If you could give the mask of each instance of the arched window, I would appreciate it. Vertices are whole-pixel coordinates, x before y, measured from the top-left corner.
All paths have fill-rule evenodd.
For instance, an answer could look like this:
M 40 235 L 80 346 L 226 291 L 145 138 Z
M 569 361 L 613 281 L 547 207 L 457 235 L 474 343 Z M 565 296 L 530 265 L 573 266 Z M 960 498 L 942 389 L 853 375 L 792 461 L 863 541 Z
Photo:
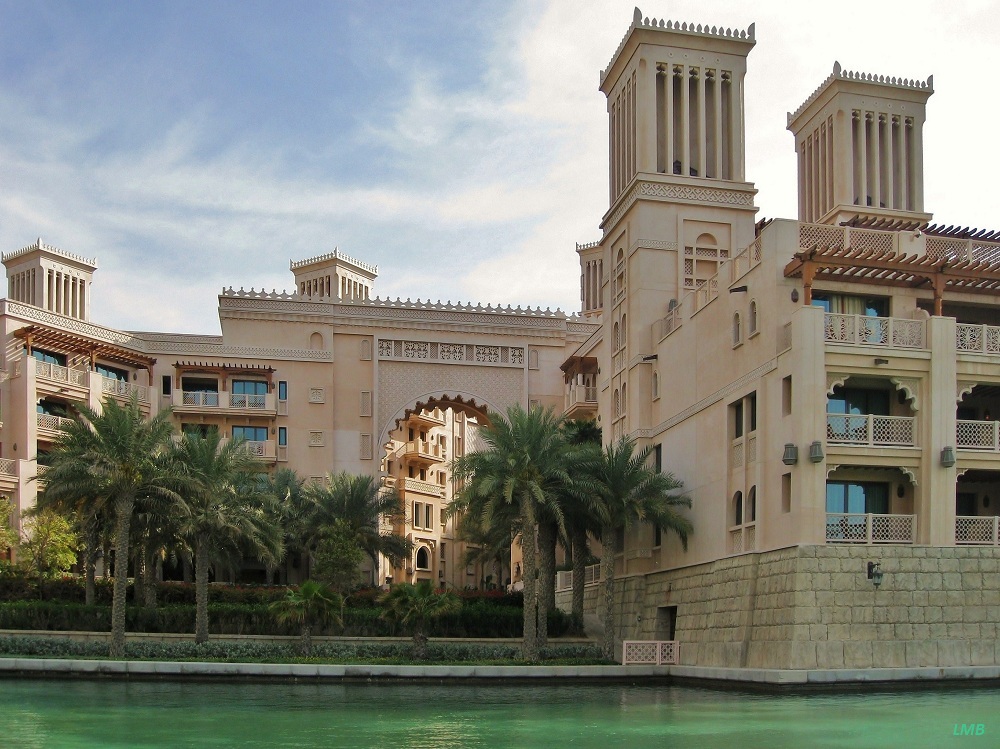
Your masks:
M 617 352 L 620 347 L 620 327 L 618 322 L 616 321 L 613 326 L 612 341 L 612 351 Z
M 627 385 L 622 383 L 621 392 L 621 414 L 624 415 L 627 413 Z
M 617 418 L 621 415 L 620 396 L 619 391 L 615 388 L 613 395 L 613 417 Z
M 428 549 L 422 545 L 416 552 L 416 569 L 421 570 L 426 570 L 430 569 L 430 557 Z
M 758 331 L 758 320 L 757 301 L 752 299 L 749 306 L 748 327 L 748 335 L 751 336 L 755 335 Z
M 627 345 L 627 316 L 623 313 L 621 320 L 620 343 L 620 347 L 623 348 Z
M 368 338 L 362 338 L 360 345 L 360 359 L 363 360 L 368 361 L 372 359 L 372 341 Z
M 743 495 L 741 491 L 737 491 L 733 497 L 733 509 L 734 525 L 738 526 L 743 524 Z
M 324 346 L 323 345 L 323 337 L 321 333 L 317 331 L 312 333 L 310 337 L 310 341 L 309 346 L 311 350 L 322 350 Z
M 756 486 L 752 486 L 748 493 L 747 502 L 747 512 L 748 518 L 747 522 L 755 522 L 756 518 Z
M 740 314 L 738 312 L 733 315 L 732 332 L 732 338 L 733 346 L 739 345 L 742 341 L 742 323 Z
M 659 390 L 659 378 L 658 373 L 654 371 L 652 374 L 652 398 L 656 399 L 660 397 Z

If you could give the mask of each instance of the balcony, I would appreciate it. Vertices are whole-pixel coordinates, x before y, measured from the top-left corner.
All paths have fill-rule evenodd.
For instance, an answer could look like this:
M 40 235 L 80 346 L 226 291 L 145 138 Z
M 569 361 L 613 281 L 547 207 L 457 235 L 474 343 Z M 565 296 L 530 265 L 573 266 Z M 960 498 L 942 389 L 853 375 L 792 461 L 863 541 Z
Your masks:
M 440 409 L 426 410 L 411 413 L 408 418 L 408 422 L 413 423 L 420 424 L 432 427 L 439 427 L 445 425 L 445 414 Z
M 62 384 L 73 385 L 84 388 L 88 388 L 88 371 L 79 369 L 70 368 L 38 360 L 34 360 L 35 366 L 36 377 Z
M 960 324 L 956 325 L 956 351 L 962 353 L 972 353 L 994 355 L 1000 355 L 1000 327 L 985 325 Z
M 957 516 L 955 528 L 955 545 L 977 545 L 996 546 L 1000 545 L 1000 516 Z
M 827 413 L 827 442 L 832 445 L 915 447 L 915 417 L 846 414 L 831 414 Z
M 60 436 L 67 425 L 74 421 L 69 418 L 61 417 L 43 413 L 37 413 L 37 426 L 40 437 L 56 438 Z
M 149 388 L 146 386 L 142 386 L 125 381 L 106 377 L 102 375 L 96 375 L 100 377 L 102 396 L 110 395 L 122 400 L 129 400 L 134 394 L 140 404 L 149 404 Z
M 262 441 L 244 441 L 244 445 L 249 453 L 260 460 L 265 461 L 272 462 L 276 460 L 276 445 L 274 440 L 266 440 Z
M 912 350 L 926 348 L 926 333 L 924 321 L 898 318 L 879 317 L 851 314 L 827 313 L 824 319 L 824 338 L 826 342 L 862 347 L 898 348 Z
M 1000 421 L 981 421 L 959 420 L 956 425 L 956 444 L 958 448 L 968 450 L 1000 452 Z
M 276 415 L 276 407 L 273 393 L 263 394 L 238 394 L 227 392 L 205 391 L 190 391 L 174 390 L 173 406 L 180 413 L 209 410 L 219 412 L 232 412 L 236 411 L 260 414 Z
M 564 414 L 567 419 L 589 418 L 596 414 L 597 408 L 597 386 L 574 385 L 569 386 L 565 399 L 566 406 Z
M 443 497 L 445 492 L 445 487 L 428 482 L 410 478 L 402 478 L 398 484 L 401 492 L 408 493 L 417 493 L 438 498 Z
M 826 513 L 826 543 L 874 544 L 913 544 L 915 540 L 916 515 L 897 515 L 862 513 Z
M 404 443 L 401 449 L 401 453 L 402 457 L 408 460 L 415 460 L 430 463 L 434 463 L 447 460 L 447 450 L 440 444 L 422 440 L 414 440 Z
M 600 564 L 595 564 L 584 567 L 584 585 L 591 585 L 600 582 L 602 578 Z M 567 571 L 557 571 L 556 576 L 556 591 L 570 590 L 572 588 L 573 574 L 572 570 Z

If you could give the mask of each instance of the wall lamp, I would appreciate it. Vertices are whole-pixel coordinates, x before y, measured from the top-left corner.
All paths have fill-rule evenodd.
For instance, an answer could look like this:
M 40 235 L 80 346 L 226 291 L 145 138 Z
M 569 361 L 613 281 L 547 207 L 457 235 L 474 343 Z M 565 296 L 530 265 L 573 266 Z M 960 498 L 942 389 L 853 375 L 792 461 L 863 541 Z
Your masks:
M 880 562 L 870 562 L 867 563 L 867 577 L 872 583 L 876 590 L 879 588 L 882 583 L 884 574 L 880 566 Z
M 949 468 L 955 465 L 956 461 L 955 451 L 953 447 L 947 446 L 942 449 L 940 455 L 940 462 L 943 467 Z
M 729 293 L 733 293 L 748 292 L 748 286 L 746 285 L 739 286 L 733 287 L 729 289 Z
M 792 443 L 785 443 L 782 461 L 784 464 L 789 466 L 797 464 L 798 460 L 798 447 Z
M 887 365 L 889 362 L 889 360 L 885 358 L 875 358 L 873 363 L 877 366 L 882 365 Z
M 817 440 L 812 442 L 809 449 L 809 460 L 814 463 L 818 463 L 823 461 L 824 455 L 821 442 Z

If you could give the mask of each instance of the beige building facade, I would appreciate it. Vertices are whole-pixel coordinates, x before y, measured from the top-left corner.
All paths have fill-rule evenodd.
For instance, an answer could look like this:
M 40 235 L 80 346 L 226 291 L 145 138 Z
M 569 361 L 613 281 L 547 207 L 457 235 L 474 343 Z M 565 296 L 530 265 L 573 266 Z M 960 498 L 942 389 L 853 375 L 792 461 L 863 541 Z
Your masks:
M 610 202 L 600 242 L 580 247 L 585 314 L 601 319 L 601 328 L 566 364 L 582 384 L 584 371 L 597 372 L 595 395 L 606 439 L 630 434 L 686 485 L 695 530 L 688 548 L 646 526 L 631 531 L 618 562 L 620 639 L 679 639 L 682 664 L 795 668 L 984 665 L 1000 663 L 995 630 L 1000 619 L 1000 551 L 998 540 L 1000 331 L 1000 235 L 933 225 L 923 203 L 923 123 L 934 83 L 844 71 L 840 65 L 787 121 L 798 157 L 799 220 L 757 220 L 753 185 L 744 178 L 743 81 L 755 31 L 701 28 L 644 18 L 638 13 L 601 79 L 610 121 Z M 868 573 L 874 564 L 882 575 L 879 587 Z

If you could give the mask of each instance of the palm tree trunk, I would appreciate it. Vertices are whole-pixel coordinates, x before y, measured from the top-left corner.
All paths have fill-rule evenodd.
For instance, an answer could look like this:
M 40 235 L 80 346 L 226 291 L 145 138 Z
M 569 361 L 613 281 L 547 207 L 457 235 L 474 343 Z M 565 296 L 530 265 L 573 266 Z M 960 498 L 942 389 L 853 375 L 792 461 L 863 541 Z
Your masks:
M 148 543 L 143 547 L 144 561 L 143 593 L 144 605 L 147 608 L 156 608 L 157 604 L 156 569 L 156 562 L 157 550 L 152 543 Z
M 555 608 L 555 591 L 554 584 L 557 535 L 557 525 L 552 522 L 543 522 L 539 524 L 538 536 L 540 556 L 538 607 L 539 647 L 547 646 L 547 636 L 548 612 Z
M 84 567 L 85 575 L 85 604 L 89 606 L 94 605 L 96 593 L 96 585 L 95 581 L 97 553 L 99 549 L 99 533 L 97 515 L 92 513 L 86 518 L 84 531 L 85 541 Z
M 302 655 L 308 657 L 311 653 L 311 627 L 308 623 L 304 623 L 301 628 L 301 641 L 300 646 Z
M 605 658 L 611 661 L 614 657 L 615 638 L 614 621 L 614 598 L 615 584 L 614 575 L 616 530 L 610 526 L 603 526 L 601 538 L 602 548 L 602 556 L 601 560 L 604 591 L 604 604 L 603 621 L 604 627 L 602 653 Z
M 422 629 L 417 629 L 415 630 L 412 638 L 414 645 L 413 653 L 416 660 L 425 660 L 427 656 L 427 650 L 428 638 Z
M 196 542 L 195 557 L 196 612 L 196 643 L 200 644 L 207 642 L 209 638 L 208 625 L 208 581 L 209 565 L 207 545 L 203 537 L 198 537 Z
M 129 496 L 117 498 L 115 502 L 115 516 L 116 520 L 115 535 L 115 563 L 113 597 L 111 623 L 111 638 L 109 648 L 109 658 L 118 659 L 125 657 L 126 602 L 128 578 L 127 574 L 130 534 L 130 527 L 134 506 L 134 499 Z
M 133 598 L 134 602 L 137 606 L 141 605 L 142 590 L 144 585 L 145 573 L 144 567 L 145 557 L 144 551 L 146 544 L 142 542 L 134 554 L 134 567 Z
M 539 658 L 538 625 L 537 615 L 538 609 L 536 578 L 536 524 L 532 497 L 523 497 L 521 501 L 522 529 L 523 581 L 523 658 L 530 662 L 537 662 Z
M 585 593 L 585 580 L 587 537 L 586 530 L 581 527 L 575 527 L 572 532 L 572 540 L 571 544 L 573 560 L 572 585 L 572 601 L 571 610 L 575 625 L 580 627 L 582 635 L 583 629 L 584 601 Z

